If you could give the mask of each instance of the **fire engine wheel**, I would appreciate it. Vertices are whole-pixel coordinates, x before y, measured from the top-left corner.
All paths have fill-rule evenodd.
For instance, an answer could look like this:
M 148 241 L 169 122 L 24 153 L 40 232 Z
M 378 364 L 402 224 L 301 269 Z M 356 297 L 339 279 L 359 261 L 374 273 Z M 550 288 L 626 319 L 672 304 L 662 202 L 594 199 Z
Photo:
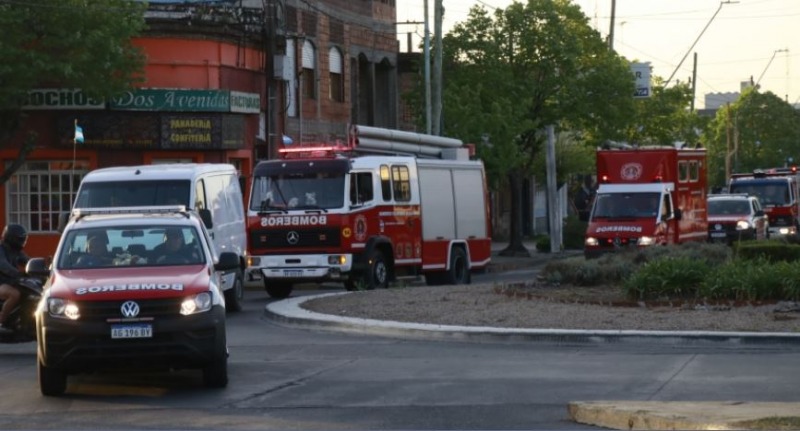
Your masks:
M 43 365 L 40 358 L 38 361 L 38 380 L 41 394 L 47 396 L 58 396 L 63 394 L 66 391 L 67 377 L 66 373 L 61 370 L 56 369 Z
M 373 290 L 377 288 L 388 288 L 388 284 L 389 270 L 383 253 L 379 250 L 373 250 L 370 256 L 368 272 L 364 278 L 366 290 Z
M 452 249 L 450 260 L 450 268 L 446 273 L 445 280 L 446 284 L 456 285 L 465 284 L 469 284 L 471 281 L 470 273 L 467 260 L 467 256 L 465 252 L 462 248 L 456 247 Z
M 242 310 L 242 303 L 244 294 L 244 290 L 241 273 L 237 272 L 237 273 L 234 279 L 234 283 L 233 287 L 225 291 L 224 293 L 226 305 L 226 310 L 233 312 L 237 312 Z
M 290 296 L 292 291 L 293 287 L 291 283 L 281 282 L 277 282 L 265 280 L 265 289 L 269 296 L 273 298 L 280 299 L 284 299 Z

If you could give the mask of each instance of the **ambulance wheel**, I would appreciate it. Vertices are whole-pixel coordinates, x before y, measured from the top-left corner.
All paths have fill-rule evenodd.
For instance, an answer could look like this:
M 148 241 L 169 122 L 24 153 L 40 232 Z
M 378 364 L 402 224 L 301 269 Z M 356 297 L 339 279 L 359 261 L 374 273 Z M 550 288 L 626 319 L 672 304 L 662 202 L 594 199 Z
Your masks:
M 234 281 L 233 287 L 225 291 L 224 291 L 226 306 L 226 310 L 233 312 L 238 312 L 242 310 L 242 303 L 244 294 L 244 290 L 241 273 L 237 272 Z
M 452 251 L 450 259 L 450 268 L 446 273 L 445 280 L 446 284 L 454 285 L 467 284 L 471 283 L 471 279 L 466 252 L 461 247 L 454 247 Z
M 376 249 L 370 254 L 368 272 L 365 276 L 364 279 L 367 290 L 373 290 L 377 288 L 388 288 L 389 270 L 384 256 L 381 251 Z
M 291 283 L 281 282 L 274 282 L 265 280 L 265 289 L 269 296 L 276 299 L 284 299 L 290 296 L 292 291 L 293 287 Z
M 54 368 L 43 365 L 40 358 L 38 361 L 38 380 L 41 394 L 47 396 L 58 396 L 63 394 L 66 390 L 67 378 L 66 374 L 62 371 Z

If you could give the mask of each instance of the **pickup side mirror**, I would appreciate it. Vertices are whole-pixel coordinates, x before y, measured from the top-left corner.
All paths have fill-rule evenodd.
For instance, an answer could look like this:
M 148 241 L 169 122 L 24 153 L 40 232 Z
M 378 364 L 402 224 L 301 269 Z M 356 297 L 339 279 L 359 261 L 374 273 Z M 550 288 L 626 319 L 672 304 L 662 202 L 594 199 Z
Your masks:
M 682 220 L 682 210 L 680 209 L 675 209 L 674 212 L 674 218 L 677 220 Z
M 762 210 L 758 210 L 755 212 L 755 216 L 758 217 L 763 217 L 765 214 L 766 213 Z
M 198 209 L 200 217 L 204 224 L 207 229 L 212 229 L 213 227 L 213 221 L 212 219 L 210 210 L 205 208 L 203 209 Z
M 214 266 L 216 271 L 231 271 L 237 269 L 239 266 L 239 259 L 236 253 L 232 252 L 222 252 L 219 256 L 219 260 Z

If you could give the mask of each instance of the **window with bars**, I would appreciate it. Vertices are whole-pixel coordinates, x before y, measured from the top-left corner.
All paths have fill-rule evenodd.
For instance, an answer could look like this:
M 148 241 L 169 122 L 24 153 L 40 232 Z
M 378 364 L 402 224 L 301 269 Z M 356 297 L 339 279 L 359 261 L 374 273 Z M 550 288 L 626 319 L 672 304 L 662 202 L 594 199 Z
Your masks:
M 88 163 L 79 161 L 73 166 L 72 161 L 28 161 L 13 175 L 5 185 L 6 189 L 6 217 L 7 223 L 17 223 L 23 225 L 30 232 L 52 233 L 58 231 L 58 222 L 60 214 L 70 211 L 81 179 L 89 170 Z

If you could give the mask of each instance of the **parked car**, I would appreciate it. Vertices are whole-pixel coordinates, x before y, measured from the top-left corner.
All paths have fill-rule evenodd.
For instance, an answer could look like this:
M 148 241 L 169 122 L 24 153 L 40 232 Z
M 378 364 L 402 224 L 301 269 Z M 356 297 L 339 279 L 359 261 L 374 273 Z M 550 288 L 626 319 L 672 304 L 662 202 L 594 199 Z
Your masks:
M 36 313 L 38 375 L 41 394 L 52 396 L 65 392 L 67 375 L 111 369 L 141 368 L 156 371 L 180 369 L 201 369 L 207 387 L 224 387 L 228 383 L 225 299 L 222 288 L 222 274 L 238 267 L 239 259 L 235 252 L 222 252 L 216 259 L 209 234 L 197 213 L 178 206 L 174 207 L 86 209 L 75 211 L 64 231 L 49 270 L 42 258 L 32 260 L 39 272 L 49 275 L 44 294 Z
M 760 240 L 769 238 L 769 222 L 760 202 L 756 196 L 745 194 L 719 194 L 707 196 L 709 241 L 730 243 L 743 240 Z

